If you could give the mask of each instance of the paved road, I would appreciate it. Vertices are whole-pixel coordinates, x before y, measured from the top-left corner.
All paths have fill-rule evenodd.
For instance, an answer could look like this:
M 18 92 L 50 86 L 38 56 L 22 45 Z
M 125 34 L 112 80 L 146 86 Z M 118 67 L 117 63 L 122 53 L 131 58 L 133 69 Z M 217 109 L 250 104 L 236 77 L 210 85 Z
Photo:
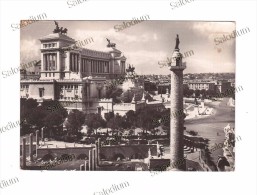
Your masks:
M 214 143 L 220 144 L 218 143 L 223 143 L 225 139 L 225 135 L 223 130 L 225 126 L 229 123 L 230 123 L 231 127 L 235 127 L 235 109 L 226 105 L 227 101 L 228 103 L 228 98 L 224 98 L 223 101 L 218 104 L 215 105 L 210 103 L 209 104 L 208 106 L 213 108 L 216 110 L 216 114 L 205 118 L 197 119 L 190 119 L 185 121 L 185 125 L 187 130 L 193 130 L 198 132 L 200 136 L 210 139 L 209 144 L 210 148 L 216 144 Z M 218 149 L 213 152 L 211 156 L 212 156 L 215 163 L 216 163 L 218 154 L 219 155 L 223 155 L 223 151 L 222 149 Z M 219 134 L 219 136 L 217 136 L 217 131 Z

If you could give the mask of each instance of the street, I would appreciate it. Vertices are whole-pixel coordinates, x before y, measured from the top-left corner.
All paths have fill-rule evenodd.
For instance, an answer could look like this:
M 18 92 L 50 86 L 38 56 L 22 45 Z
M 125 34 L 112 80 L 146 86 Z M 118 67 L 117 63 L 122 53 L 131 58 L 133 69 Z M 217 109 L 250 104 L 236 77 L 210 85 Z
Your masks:
M 187 131 L 192 130 L 198 132 L 199 136 L 201 136 L 210 140 L 209 143 L 209 149 L 216 144 L 223 143 L 225 139 L 224 127 L 229 123 L 230 123 L 231 127 L 235 127 L 235 108 L 233 107 L 227 106 L 227 103 L 229 98 L 224 98 L 223 101 L 218 104 L 212 104 L 214 103 L 205 104 L 215 109 L 215 114 L 208 117 L 206 117 L 199 119 L 190 119 L 185 121 L 185 126 Z M 223 155 L 223 151 L 222 148 L 214 151 L 211 155 L 213 158 L 213 160 L 216 164 L 218 155 Z

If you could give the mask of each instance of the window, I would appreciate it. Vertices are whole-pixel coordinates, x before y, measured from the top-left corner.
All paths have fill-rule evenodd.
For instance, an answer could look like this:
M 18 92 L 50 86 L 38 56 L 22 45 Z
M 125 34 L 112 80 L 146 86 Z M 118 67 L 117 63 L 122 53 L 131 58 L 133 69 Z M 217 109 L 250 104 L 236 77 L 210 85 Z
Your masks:
M 53 73 L 53 77 L 55 77 L 55 73 Z
M 47 77 L 47 73 L 45 73 L 45 77 Z
M 39 97 L 43 97 L 44 95 L 44 88 L 39 88 Z
M 78 85 L 75 85 L 75 89 L 78 89 Z
M 49 73 L 49 77 L 51 77 L 51 73 Z

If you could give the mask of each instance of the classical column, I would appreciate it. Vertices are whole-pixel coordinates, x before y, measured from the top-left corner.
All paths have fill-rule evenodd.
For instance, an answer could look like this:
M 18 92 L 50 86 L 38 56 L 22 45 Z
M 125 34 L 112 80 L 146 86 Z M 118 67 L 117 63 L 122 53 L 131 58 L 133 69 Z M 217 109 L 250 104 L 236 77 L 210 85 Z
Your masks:
M 74 53 L 74 72 L 77 72 L 77 55 L 78 54 Z
M 80 62 L 80 68 L 81 66 L 80 72 L 85 72 L 84 69 L 84 59 L 82 59 L 80 60 L 81 64 Z
M 71 53 L 71 71 L 74 71 L 74 53 Z
M 95 142 L 96 148 L 96 153 L 95 158 L 96 156 L 96 163 L 95 161 L 96 165 L 96 167 L 97 169 L 99 165 L 99 161 L 98 152 L 99 150 L 98 145 L 98 141 Z
M 75 54 L 76 68 L 76 72 L 79 72 L 79 68 L 78 59 L 78 54 Z
M 72 69 L 72 59 L 71 55 L 73 55 L 69 52 L 67 52 L 67 59 L 69 56 L 69 59 L 67 63 L 68 63 L 68 68 L 69 66 L 68 70 L 71 71 Z
M 78 57 L 77 61 L 78 65 L 78 72 L 82 73 L 80 72 L 82 72 L 81 69 L 81 63 L 82 65 L 81 60 L 81 55 L 79 54 L 76 56 Z
M 44 130 L 42 126 L 41 131 L 41 140 L 43 143 L 44 139 Z
M 52 70 L 59 71 L 59 66 L 57 66 L 57 57 L 56 57 L 57 54 L 56 53 L 52 54 Z M 59 55 L 58 55 L 59 56 Z
M 184 157 L 183 143 L 184 129 L 184 123 L 183 100 L 183 71 L 186 67 L 186 66 L 182 64 L 182 55 L 179 51 L 178 44 L 179 46 L 179 42 L 178 35 L 176 41 L 176 46 L 172 56 L 172 59 L 174 59 L 174 61 L 168 64 L 170 66 L 171 74 L 171 90 L 170 95 L 171 101 L 170 114 L 171 112 L 170 131 L 170 148 L 171 160 L 171 164 L 175 163 L 178 164 Z M 178 165 L 173 169 L 171 169 L 175 171 L 178 170 L 185 170 L 185 163 L 181 164 L 183 165 Z
M 43 54 L 43 71 L 47 70 L 47 58 L 46 54 Z
M 100 152 L 101 144 L 101 140 L 102 139 L 98 138 L 97 145 L 97 149 L 96 153 L 97 159 L 97 165 L 100 166 Z
M 92 170 L 95 170 L 95 149 L 92 149 Z
M 83 164 L 81 164 L 80 167 L 80 171 L 82 171 L 85 165 Z
M 36 130 L 36 145 L 39 145 L 39 130 Z
M 73 68 L 74 66 L 73 70 L 74 72 L 78 71 L 76 69 L 77 64 L 76 63 L 76 54 L 74 52 L 73 57 Z
M 22 169 L 25 169 L 26 167 L 26 137 L 23 137 L 22 140 Z
M 46 54 L 46 70 L 49 70 L 49 54 Z
M 29 138 L 30 138 L 29 152 L 30 157 L 30 161 L 33 161 L 33 133 L 31 133 Z
M 36 130 L 36 158 L 38 154 L 37 152 L 39 144 L 39 130 Z
M 51 70 L 53 70 L 52 67 L 52 62 L 53 58 L 52 54 L 49 54 L 49 70 L 53 71 Z
M 87 169 L 87 161 L 85 159 L 85 172 Z
M 92 158 L 92 152 L 93 151 L 89 150 L 89 161 L 88 159 L 89 167 L 89 171 L 93 170 L 92 169 L 92 162 L 91 164 Z

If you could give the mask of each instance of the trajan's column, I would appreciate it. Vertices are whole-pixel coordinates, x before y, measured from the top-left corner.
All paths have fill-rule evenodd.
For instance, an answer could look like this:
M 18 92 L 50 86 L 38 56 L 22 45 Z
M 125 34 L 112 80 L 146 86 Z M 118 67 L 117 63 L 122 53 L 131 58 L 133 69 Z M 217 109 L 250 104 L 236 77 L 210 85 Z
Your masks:
M 174 168 L 170 170 L 175 171 L 185 170 L 186 165 L 185 164 L 187 163 L 178 163 L 182 161 L 183 161 L 184 153 L 183 147 L 184 123 L 183 100 L 183 71 L 186 67 L 185 63 L 182 64 L 182 54 L 178 51 L 180 51 L 179 46 L 179 36 L 177 35 L 176 39 L 176 43 L 174 51 L 172 55 L 172 61 L 168 64 L 170 68 L 171 72 L 171 90 L 170 94 L 171 102 L 170 113 L 171 111 L 170 132 L 170 148 L 171 160 L 171 164 L 177 164 L 179 165 Z

